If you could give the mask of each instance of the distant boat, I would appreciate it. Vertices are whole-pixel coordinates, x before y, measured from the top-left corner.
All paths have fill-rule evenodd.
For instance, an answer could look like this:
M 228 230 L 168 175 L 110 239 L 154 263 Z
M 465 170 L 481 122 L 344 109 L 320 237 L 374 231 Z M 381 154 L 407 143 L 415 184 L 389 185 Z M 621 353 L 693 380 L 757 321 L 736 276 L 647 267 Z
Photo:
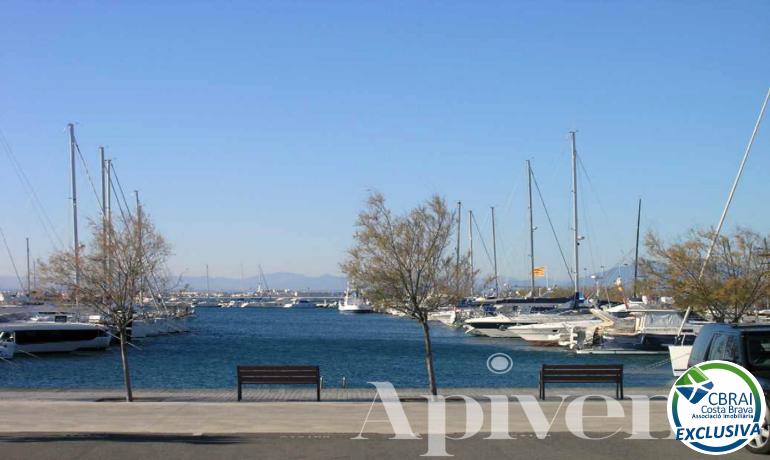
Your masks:
M 371 304 L 365 299 L 359 295 L 358 291 L 347 289 L 343 298 L 339 303 L 338 309 L 340 312 L 359 313 L 368 313 L 373 311 Z
M 192 306 L 196 308 L 205 307 L 218 308 L 223 307 L 221 303 L 215 300 L 211 299 L 205 299 L 201 300 L 194 301 Z
M 316 308 L 316 304 L 306 299 L 294 298 L 289 302 L 283 305 L 284 308 Z

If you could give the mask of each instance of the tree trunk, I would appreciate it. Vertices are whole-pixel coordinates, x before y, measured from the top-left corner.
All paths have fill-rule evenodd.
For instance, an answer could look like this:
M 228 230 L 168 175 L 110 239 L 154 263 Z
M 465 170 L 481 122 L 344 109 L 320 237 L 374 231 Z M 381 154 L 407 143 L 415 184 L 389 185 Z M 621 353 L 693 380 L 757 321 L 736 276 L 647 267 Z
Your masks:
M 433 362 L 432 347 L 428 322 L 426 318 L 425 320 L 420 319 L 420 321 L 424 334 L 425 353 L 426 367 L 428 376 L 431 395 L 437 395 L 437 389 L 435 376 Z
M 119 334 L 121 358 L 126 395 L 126 402 L 133 402 L 133 397 L 127 352 L 127 331 L 125 326 L 120 328 Z

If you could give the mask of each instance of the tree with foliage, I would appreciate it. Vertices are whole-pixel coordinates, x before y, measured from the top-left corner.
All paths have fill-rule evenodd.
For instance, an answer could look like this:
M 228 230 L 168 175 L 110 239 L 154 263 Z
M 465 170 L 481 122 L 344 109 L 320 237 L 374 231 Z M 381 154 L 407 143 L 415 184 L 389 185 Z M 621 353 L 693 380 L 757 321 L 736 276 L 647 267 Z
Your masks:
M 423 330 L 426 368 L 431 394 L 436 395 L 437 390 L 428 317 L 430 313 L 441 308 L 457 305 L 463 294 L 468 292 L 474 275 L 467 255 L 457 260 L 452 243 L 452 237 L 456 228 L 456 216 L 448 210 L 445 200 L 436 195 L 417 207 L 402 215 L 395 215 L 386 205 L 383 195 L 376 193 L 369 197 L 366 208 L 360 212 L 356 224 L 355 243 L 341 267 L 352 283 L 364 291 L 369 299 L 378 307 L 394 309 L 419 322 Z
M 40 262 L 43 279 L 48 285 L 69 292 L 71 297 L 77 297 L 80 303 L 99 312 L 114 329 L 120 342 L 120 352 L 127 402 L 133 400 L 128 358 L 128 330 L 134 318 L 136 302 L 141 302 L 142 289 L 152 289 L 159 280 L 168 279 L 165 272 L 166 262 L 171 253 L 169 245 L 140 207 L 133 216 L 127 216 L 121 225 L 115 226 L 105 223 L 91 223 L 92 238 L 90 244 L 80 248 L 77 255 L 80 277 L 76 284 L 76 255 L 74 250 L 59 251 L 51 255 L 47 262 Z
M 644 240 L 648 256 L 640 261 L 645 284 L 654 294 L 672 296 L 677 304 L 688 306 L 702 312 L 710 312 L 716 322 L 737 322 L 762 299 L 767 297 L 770 292 L 770 273 L 766 239 L 749 229 L 738 228 L 733 234 L 718 237 L 709 261 L 704 267 L 707 252 L 714 235 L 712 230 L 691 230 L 685 239 L 669 244 L 650 231 Z

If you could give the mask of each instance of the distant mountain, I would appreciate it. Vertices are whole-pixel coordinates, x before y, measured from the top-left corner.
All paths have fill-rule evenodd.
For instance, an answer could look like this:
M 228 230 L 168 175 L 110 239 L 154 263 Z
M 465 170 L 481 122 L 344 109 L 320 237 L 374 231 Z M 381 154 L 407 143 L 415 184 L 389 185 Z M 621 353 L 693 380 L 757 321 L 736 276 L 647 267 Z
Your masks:
M 277 272 L 264 275 L 270 288 L 306 291 L 341 291 L 345 289 L 347 282 L 346 277 L 333 275 L 310 276 L 288 272 Z M 259 277 L 247 277 L 242 281 L 236 278 L 212 277 L 210 281 L 211 289 L 215 291 L 226 291 L 255 290 L 260 284 Z M 601 285 L 611 285 L 619 275 L 622 278 L 625 286 L 630 287 L 633 279 L 633 266 L 629 265 L 610 268 L 599 275 Z M 206 286 L 205 276 L 182 276 L 182 286 L 188 284 L 193 290 L 204 290 Z M 0 290 L 14 290 L 19 289 L 18 280 L 13 276 L 0 276 Z M 501 277 L 499 283 L 514 287 L 525 288 L 529 285 L 529 280 Z M 568 286 L 572 283 L 568 280 L 554 280 L 549 280 L 551 285 Z M 581 277 L 581 286 L 593 286 L 595 281 L 589 277 Z M 544 278 L 537 278 L 537 284 L 542 286 L 545 282 Z
M 332 275 L 310 276 L 289 272 L 265 273 L 265 278 L 270 289 L 286 289 L 302 291 L 341 291 L 345 289 L 347 282 L 345 277 Z M 210 277 L 210 289 L 216 291 L 224 291 L 255 290 L 261 283 L 259 277 L 248 277 L 243 279 L 219 277 Z M 192 290 L 206 290 L 206 276 L 182 276 L 182 285 L 188 284 Z
M 620 277 L 625 287 L 630 287 L 633 282 L 634 269 L 633 265 L 619 265 L 621 266 L 612 267 L 601 273 L 595 274 L 599 280 L 600 285 L 605 286 L 614 284 L 617 278 Z M 527 288 L 530 283 L 529 279 L 510 278 L 501 276 L 498 283 L 518 288 Z M 587 286 L 594 286 L 596 280 L 590 276 L 581 276 L 580 283 L 583 288 L 580 290 L 585 290 Z M 565 287 L 572 285 L 572 281 L 568 279 L 549 279 L 549 284 Z M 545 278 L 537 278 L 537 285 L 543 286 L 545 282 Z

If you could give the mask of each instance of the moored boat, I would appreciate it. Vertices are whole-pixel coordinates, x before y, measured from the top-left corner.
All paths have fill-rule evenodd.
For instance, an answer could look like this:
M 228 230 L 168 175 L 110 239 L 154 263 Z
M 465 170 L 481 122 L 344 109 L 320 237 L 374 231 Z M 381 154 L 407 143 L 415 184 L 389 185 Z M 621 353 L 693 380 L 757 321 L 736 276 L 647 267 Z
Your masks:
M 33 353 L 44 353 L 67 352 L 79 350 L 86 350 L 105 349 L 109 346 L 111 338 L 106 327 L 100 325 L 88 323 L 41 321 L 26 321 L 24 322 L 0 323 L 0 330 L 5 342 L 12 342 L 15 347 L 15 352 Z
M 373 311 L 371 304 L 366 299 L 359 295 L 358 291 L 347 289 L 342 300 L 339 301 L 338 309 L 340 312 L 355 313 L 369 313 Z

